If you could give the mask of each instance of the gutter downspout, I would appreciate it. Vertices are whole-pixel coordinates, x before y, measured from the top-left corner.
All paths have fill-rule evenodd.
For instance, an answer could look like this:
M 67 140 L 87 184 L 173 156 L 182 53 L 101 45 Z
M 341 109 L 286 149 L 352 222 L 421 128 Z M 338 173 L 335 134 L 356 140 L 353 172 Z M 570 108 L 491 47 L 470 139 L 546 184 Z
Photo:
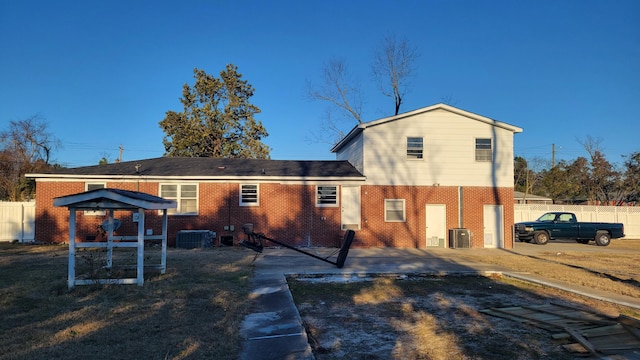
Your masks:
M 458 190 L 458 228 L 463 228 L 464 221 L 463 220 L 463 187 L 459 185 Z

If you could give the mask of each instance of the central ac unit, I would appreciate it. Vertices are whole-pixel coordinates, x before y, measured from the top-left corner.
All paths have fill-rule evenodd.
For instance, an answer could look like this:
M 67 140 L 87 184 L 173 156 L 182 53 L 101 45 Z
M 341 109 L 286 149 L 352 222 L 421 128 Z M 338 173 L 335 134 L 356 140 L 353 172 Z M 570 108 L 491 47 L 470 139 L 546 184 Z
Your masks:
M 465 228 L 455 228 L 449 230 L 449 248 L 470 248 L 471 240 L 471 236 L 469 230 Z
M 207 230 L 181 230 L 177 232 L 176 243 L 176 247 L 179 248 L 191 249 L 196 248 L 205 248 L 212 247 L 214 240 L 216 237 L 216 232 L 211 231 Z

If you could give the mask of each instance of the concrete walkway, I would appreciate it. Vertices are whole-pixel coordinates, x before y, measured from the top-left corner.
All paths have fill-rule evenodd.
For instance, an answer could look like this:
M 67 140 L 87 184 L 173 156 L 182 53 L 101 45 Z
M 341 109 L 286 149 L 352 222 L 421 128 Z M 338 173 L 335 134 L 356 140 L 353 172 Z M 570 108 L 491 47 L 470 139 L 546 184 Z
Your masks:
M 255 261 L 254 289 L 251 295 L 255 303 L 252 313 L 246 317 L 242 325 L 241 334 L 244 339 L 243 350 L 240 356 L 240 360 L 299 360 L 314 359 L 301 319 L 286 282 L 286 277 L 294 275 L 331 277 L 335 281 L 353 279 L 383 274 L 404 275 L 441 275 L 480 274 L 484 275 L 495 273 L 562 289 L 600 300 L 608 301 L 635 308 L 640 309 L 640 299 L 606 293 L 585 287 L 565 284 L 528 273 L 517 273 L 492 265 L 461 260 L 459 256 L 462 252 L 510 251 L 525 256 L 534 256 L 537 251 L 548 248 L 530 244 L 518 243 L 513 250 L 487 249 L 399 249 L 391 248 L 379 249 L 351 249 L 343 268 L 339 269 L 333 265 L 288 249 L 266 249 Z M 332 254 L 334 249 L 317 248 L 305 250 L 323 258 Z

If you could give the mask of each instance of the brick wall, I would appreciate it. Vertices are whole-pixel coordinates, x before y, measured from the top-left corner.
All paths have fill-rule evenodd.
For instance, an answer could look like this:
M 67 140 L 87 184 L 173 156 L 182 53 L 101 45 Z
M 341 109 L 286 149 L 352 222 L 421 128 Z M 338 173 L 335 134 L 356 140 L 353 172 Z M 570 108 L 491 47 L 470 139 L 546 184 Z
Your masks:
M 316 246 L 336 246 L 344 233 L 340 228 L 340 207 L 319 208 L 315 206 L 315 185 L 260 184 L 259 206 L 239 206 L 239 183 L 200 183 L 199 188 L 199 216 L 169 216 L 168 227 L 168 245 L 175 245 L 175 237 L 179 230 L 205 229 L 216 231 L 218 236 L 230 236 L 235 244 L 246 237 L 241 229 L 244 223 L 253 223 L 255 232 L 262 232 L 268 237 L 293 245 Z M 84 182 L 38 182 L 36 198 L 36 240 L 56 243 L 69 242 L 69 212 L 67 208 L 53 207 L 53 198 L 84 192 Z M 77 211 L 76 238 L 82 240 L 93 237 L 100 238 L 96 229 L 107 217 L 103 216 L 87 216 L 81 211 Z M 132 183 L 107 183 L 107 187 L 144 192 L 158 196 L 159 184 L 150 182 Z M 137 235 L 137 224 L 132 221 L 132 214 L 128 211 L 118 211 L 113 215 L 122 221 L 122 227 L 117 231 L 117 235 Z M 161 234 L 162 216 L 156 211 L 145 211 L 145 228 L 152 230 L 154 234 Z
M 242 231 L 242 224 L 253 223 L 255 231 L 263 233 L 268 237 L 293 245 L 337 247 L 344 233 L 341 229 L 341 207 L 315 207 L 315 185 L 296 185 L 272 183 L 259 184 L 259 206 L 239 206 L 239 183 L 200 183 L 199 188 L 199 216 L 169 216 L 168 227 L 168 240 L 170 245 L 175 245 L 175 237 L 179 230 L 207 229 L 217 232 L 218 237 L 229 236 L 235 243 L 246 237 Z M 374 186 L 368 185 L 361 188 L 361 230 L 356 232 L 354 247 L 391 247 L 426 248 L 426 223 L 425 204 L 446 204 L 446 229 L 459 228 L 458 187 L 410 186 Z M 513 222 L 513 188 L 465 187 L 462 191 L 462 227 L 468 228 L 473 233 L 471 246 L 475 248 L 484 247 L 483 205 L 488 204 L 502 204 L 504 215 L 504 248 L 513 248 L 512 226 Z M 36 198 L 36 241 L 66 243 L 69 238 L 69 211 L 65 208 L 53 208 L 53 198 L 84 192 L 84 182 L 38 182 Z M 77 238 L 83 240 L 93 236 L 100 240 L 96 228 L 107 216 L 89 216 L 77 211 Z M 384 199 L 406 199 L 406 222 L 384 222 Z M 138 191 L 158 195 L 159 184 L 154 182 L 128 183 L 129 182 L 107 183 L 107 187 Z M 119 211 L 114 216 L 124 222 L 117 235 L 137 235 L 137 225 L 132 220 L 131 212 Z M 145 228 L 152 229 L 154 234 L 161 234 L 162 216 L 156 211 L 145 211 Z
M 389 247 L 422 248 L 426 247 L 426 212 L 425 205 L 430 204 L 444 204 L 446 208 L 446 229 L 462 227 L 469 229 L 473 233 L 471 247 L 478 248 L 484 247 L 483 235 L 484 231 L 483 217 L 484 205 L 503 205 L 504 219 L 504 248 L 513 248 L 513 239 L 511 229 L 513 222 L 513 188 L 500 188 L 496 189 L 487 187 L 463 187 L 462 192 L 462 225 L 459 220 L 459 199 L 458 187 L 428 186 L 363 186 L 361 191 L 362 197 L 362 230 L 357 232 L 354 246 L 371 247 Z M 384 222 L 384 199 L 405 199 L 406 209 L 406 222 Z
M 463 227 L 469 228 L 473 235 L 472 242 L 472 247 L 480 248 L 484 248 L 484 218 L 483 220 L 484 205 L 503 205 L 503 222 L 504 226 L 502 230 L 504 243 L 503 247 L 509 249 L 513 248 L 513 237 L 512 226 L 514 222 L 513 217 L 513 188 L 470 187 L 463 188 Z

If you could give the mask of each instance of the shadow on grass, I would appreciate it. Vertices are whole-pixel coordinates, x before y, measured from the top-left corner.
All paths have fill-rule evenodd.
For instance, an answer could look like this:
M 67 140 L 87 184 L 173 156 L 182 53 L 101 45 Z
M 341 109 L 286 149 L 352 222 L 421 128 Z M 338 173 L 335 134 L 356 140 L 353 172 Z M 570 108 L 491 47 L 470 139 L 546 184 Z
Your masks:
M 166 274 L 145 272 L 145 286 L 128 285 L 78 286 L 72 291 L 67 291 L 67 249 L 62 246 L 1 245 L 0 250 L 0 316 L 0 359 L 196 359 L 235 359 L 240 350 L 239 326 L 248 309 L 248 298 L 252 253 L 236 248 L 220 248 L 192 250 L 169 249 Z
M 552 339 L 551 334 L 539 329 L 507 320 L 486 316 L 478 311 L 486 308 L 529 305 L 538 303 L 559 302 L 556 297 L 522 289 L 499 279 L 480 276 L 428 276 L 399 278 L 389 277 L 377 277 L 369 281 L 326 284 L 300 278 L 289 280 L 290 287 L 308 332 L 317 359 L 541 359 L 573 359 L 571 355 Z

